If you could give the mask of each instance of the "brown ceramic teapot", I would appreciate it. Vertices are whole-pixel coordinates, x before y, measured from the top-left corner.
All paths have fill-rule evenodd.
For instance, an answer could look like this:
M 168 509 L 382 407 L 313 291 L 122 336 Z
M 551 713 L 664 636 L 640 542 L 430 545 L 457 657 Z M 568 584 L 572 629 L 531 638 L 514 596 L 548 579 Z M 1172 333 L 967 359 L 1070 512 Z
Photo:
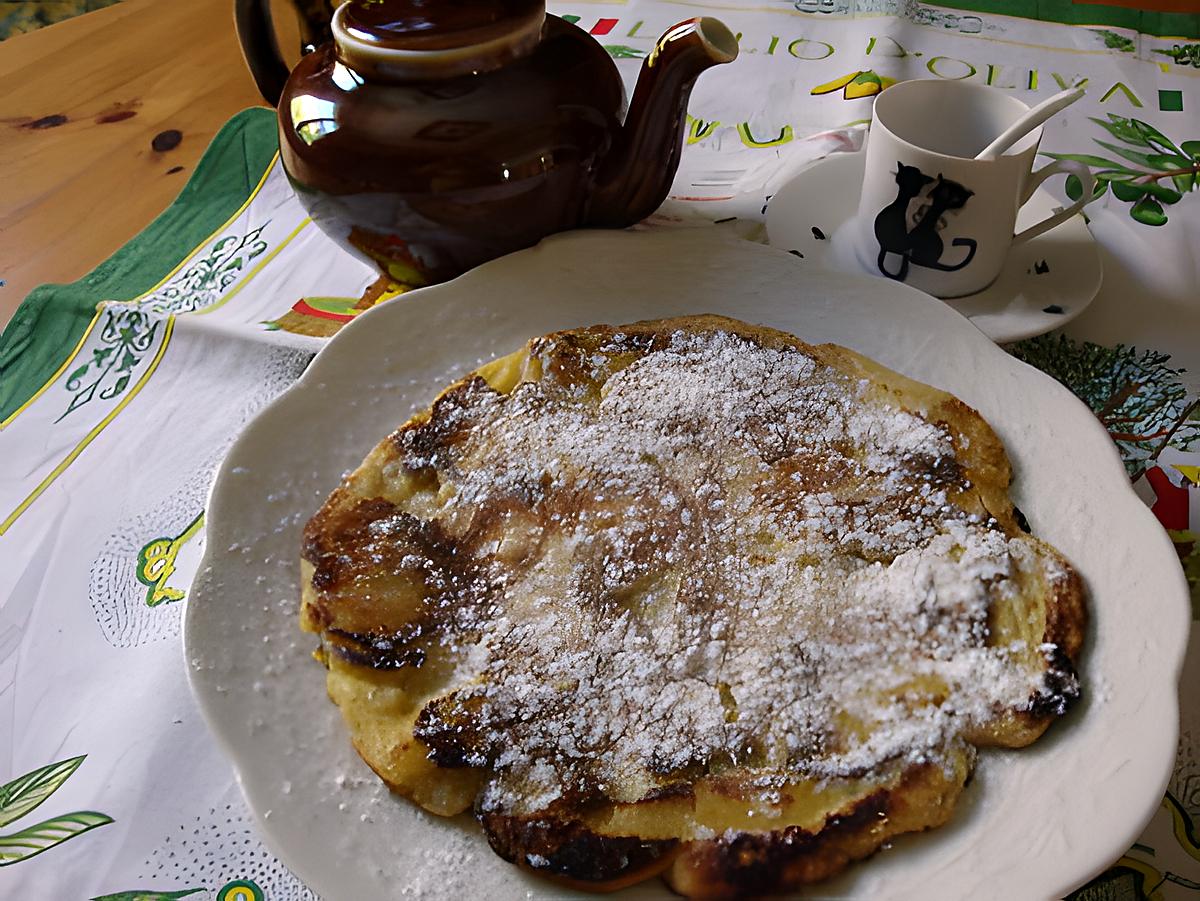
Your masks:
M 681 22 L 664 34 L 646 57 L 626 115 L 624 89 L 615 65 L 594 37 L 546 11 L 543 0 L 349 0 L 332 11 L 329 40 L 305 54 L 287 79 L 270 27 L 268 0 L 236 0 L 239 33 L 248 62 L 266 99 L 278 107 L 282 163 L 298 195 L 316 223 L 343 246 L 372 260 L 395 280 L 414 286 L 444 281 L 484 261 L 533 244 L 551 233 L 578 227 L 627 227 L 652 213 L 666 197 L 679 162 L 687 103 L 694 81 L 704 69 L 736 58 L 737 40 L 722 23 L 708 17 Z M 320 12 L 328 0 L 304 0 L 308 35 L 321 35 Z

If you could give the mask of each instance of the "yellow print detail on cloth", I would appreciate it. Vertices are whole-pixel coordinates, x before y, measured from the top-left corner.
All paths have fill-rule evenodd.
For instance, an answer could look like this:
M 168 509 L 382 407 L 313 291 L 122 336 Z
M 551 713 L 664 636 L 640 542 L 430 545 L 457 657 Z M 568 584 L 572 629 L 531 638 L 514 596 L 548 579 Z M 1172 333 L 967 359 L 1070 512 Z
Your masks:
M 1189 59 L 1187 47 L 1197 46 L 1128 30 L 1051 23 L 1034 27 L 1030 20 L 1000 16 L 961 16 L 911 5 L 871 7 L 871 17 L 839 19 L 833 4 L 822 1 L 820 11 L 795 8 L 806 15 L 775 19 L 774 27 L 738 34 L 740 54 L 778 91 L 787 83 L 804 85 L 809 96 L 836 95 L 846 101 L 862 100 L 842 126 L 868 118 L 870 99 L 897 81 L 916 79 L 963 80 L 1012 92 L 1031 104 L 1069 86 L 1083 86 L 1091 106 L 1125 115 L 1139 110 L 1173 114 L 1191 111 L 1196 87 L 1176 77 L 1164 78 L 1163 53 Z M 701 144 L 713 152 L 742 146 L 775 154 L 781 145 L 835 125 L 827 116 L 837 108 L 829 104 L 811 105 L 799 102 L 799 97 L 751 106 L 732 93 L 694 105 L 686 144 Z M 574 16 L 579 26 L 615 41 L 605 48 L 618 60 L 633 59 L 653 51 L 653 37 L 669 22 L 632 15 L 607 18 Z M 888 34 L 887 13 L 898 15 L 921 27 Z M 715 119 L 724 121 L 730 134 L 719 133 Z M 862 16 L 866 9 L 858 3 L 853 15 Z M 731 132 L 739 127 L 743 140 Z
M 1113 899 L 1127 899 L 1131 901 L 1168 901 L 1173 898 L 1188 897 L 1200 898 L 1200 853 L 1194 821 L 1179 799 L 1168 790 L 1145 833 L 1142 842 L 1151 841 L 1154 846 L 1138 843 L 1108 870 L 1068 896 L 1067 901 L 1109 901 Z
M 188 889 L 172 891 L 159 891 L 148 889 L 137 889 L 106 894 L 92 897 L 89 901 L 174 901 L 206 891 L 204 887 L 197 887 Z
M 281 331 L 313 337 L 332 337 L 347 323 L 368 309 L 408 292 L 412 287 L 396 283 L 386 276 L 382 276 L 366 287 L 361 297 L 303 297 L 296 301 L 280 318 L 260 323 L 265 331 Z
M 112 524 L 112 532 L 97 553 L 88 575 L 88 598 L 103 638 L 114 648 L 131 648 L 180 635 L 183 599 L 204 547 L 203 508 L 206 489 L 215 465 L 215 460 L 183 455 L 179 465 L 191 467 L 190 475 L 174 484 L 161 484 L 161 497 L 147 497 L 147 488 L 129 495 L 138 507 Z
M 181 548 L 196 535 L 203 525 L 204 515 L 202 510 L 179 536 L 172 538 L 156 538 L 145 545 L 138 551 L 136 576 L 139 581 L 148 587 L 145 602 L 149 608 L 164 603 L 181 600 L 185 595 L 185 589 L 171 587 L 168 582 L 176 570 L 176 562 Z
M 193 390 L 210 398 L 215 389 L 225 398 L 219 405 L 208 407 L 214 423 L 208 430 L 199 426 L 183 441 L 172 433 L 170 454 L 147 454 L 119 498 L 112 497 L 106 536 L 95 545 L 75 549 L 77 554 L 93 554 L 87 582 L 88 601 L 103 638 L 114 648 L 133 648 L 179 637 L 184 597 L 199 566 L 206 544 L 204 505 L 214 473 L 244 425 L 299 377 L 312 357 L 310 352 L 279 346 L 260 346 L 255 354 L 246 358 L 214 388 Z
M 896 83 L 896 79 L 879 75 L 871 69 L 854 71 L 831 81 L 816 86 L 811 89 L 810 94 L 816 96 L 842 91 L 842 100 L 852 100 L 872 96 Z
M 250 880 L 239 880 L 230 883 L 223 887 L 217 894 L 217 901 L 264 901 L 264 894 L 257 884 Z

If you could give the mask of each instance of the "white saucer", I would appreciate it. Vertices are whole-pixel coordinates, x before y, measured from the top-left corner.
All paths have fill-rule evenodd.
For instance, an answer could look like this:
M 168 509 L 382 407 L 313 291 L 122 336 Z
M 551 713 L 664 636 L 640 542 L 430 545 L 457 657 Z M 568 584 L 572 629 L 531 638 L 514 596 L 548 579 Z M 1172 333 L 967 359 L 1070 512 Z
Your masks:
M 997 343 L 1011 342 L 1046 333 L 1071 321 L 1082 313 L 1099 292 L 1102 276 L 1099 250 L 1081 214 L 1013 250 L 996 282 L 977 294 L 945 301 Z M 770 245 L 797 252 L 815 265 L 846 273 L 880 275 L 862 265 L 850 245 L 848 226 L 856 211 L 865 167 L 865 151 L 829 155 L 805 168 L 771 198 L 765 217 Z M 1018 230 L 1049 215 L 1062 205 L 1049 191 L 1038 189 L 1018 214 Z

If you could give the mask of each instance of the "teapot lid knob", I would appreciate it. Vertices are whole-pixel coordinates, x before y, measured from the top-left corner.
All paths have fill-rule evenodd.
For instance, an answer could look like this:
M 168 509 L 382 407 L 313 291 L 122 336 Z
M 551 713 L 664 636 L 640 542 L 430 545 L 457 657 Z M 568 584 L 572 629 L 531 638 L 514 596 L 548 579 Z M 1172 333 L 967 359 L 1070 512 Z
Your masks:
M 491 70 L 529 52 L 539 42 L 545 18 L 545 0 L 473 0 L 465 3 L 442 0 L 348 0 L 335 10 L 331 26 L 339 58 L 365 76 L 386 78 L 441 77 Z

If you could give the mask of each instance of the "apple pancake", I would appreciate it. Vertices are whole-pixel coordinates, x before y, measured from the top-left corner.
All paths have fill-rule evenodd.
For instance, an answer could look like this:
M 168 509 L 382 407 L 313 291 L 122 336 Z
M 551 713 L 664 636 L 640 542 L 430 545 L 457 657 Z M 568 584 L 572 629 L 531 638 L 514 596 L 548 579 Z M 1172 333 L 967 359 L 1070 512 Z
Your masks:
M 777 893 L 825 879 L 897 835 L 943 824 L 972 771 L 978 746 L 1027 746 L 1079 696 L 1076 665 L 1085 619 L 1082 581 L 1056 549 L 1030 535 L 1008 497 L 1011 470 L 1001 442 L 979 414 L 949 394 L 905 378 L 850 350 L 717 316 L 698 316 L 552 333 L 466 376 L 379 444 L 329 498 L 304 531 L 301 626 L 318 636 L 329 689 L 360 755 L 393 790 L 438 815 L 473 811 L 495 851 L 510 862 L 574 886 L 607 891 L 661 873 L 673 890 L 697 898 Z

